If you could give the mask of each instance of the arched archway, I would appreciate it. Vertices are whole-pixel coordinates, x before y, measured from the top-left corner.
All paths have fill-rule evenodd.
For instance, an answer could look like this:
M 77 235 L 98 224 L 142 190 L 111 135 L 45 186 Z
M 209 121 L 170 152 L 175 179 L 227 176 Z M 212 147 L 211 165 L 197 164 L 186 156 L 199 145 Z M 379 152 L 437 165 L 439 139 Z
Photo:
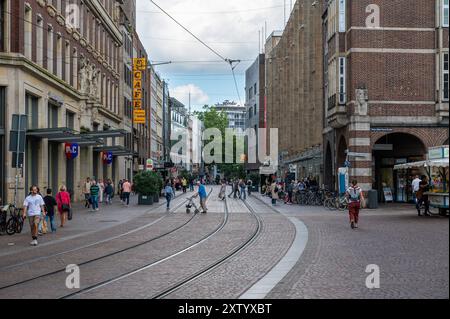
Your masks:
M 335 175 L 333 171 L 332 152 L 331 147 L 329 142 L 328 141 L 325 153 L 325 157 L 324 178 L 324 182 L 325 186 L 329 189 L 334 189 L 335 184 L 334 183 L 334 175 Z
M 403 133 L 391 133 L 379 138 L 373 146 L 373 159 L 374 163 L 373 168 L 373 188 L 379 190 L 379 199 L 383 201 L 383 188 L 390 188 L 394 195 L 394 200 L 401 202 L 407 202 L 412 200 L 412 193 L 410 186 L 413 177 L 417 172 L 412 171 L 406 172 L 394 171 L 394 165 L 399 164 L 424 160 L 426 159 L 427 149 L 421 139 L 411 134 Z

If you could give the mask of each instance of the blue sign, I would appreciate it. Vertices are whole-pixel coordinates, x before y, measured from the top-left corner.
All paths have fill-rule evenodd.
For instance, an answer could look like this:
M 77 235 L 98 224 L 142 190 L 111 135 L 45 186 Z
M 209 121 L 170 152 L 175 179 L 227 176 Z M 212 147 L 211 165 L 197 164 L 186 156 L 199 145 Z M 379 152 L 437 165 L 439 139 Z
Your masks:
M 79 145 L 75 143 L 66 143 L 65 146 L 65 152 L 67 159 L 74 159 L 78 157 L 79 153 Z
M 103 161 L 104 163 L 109 165 L 112 164 L 113 160 L 113 156 L 112 152 L 103 152 Z

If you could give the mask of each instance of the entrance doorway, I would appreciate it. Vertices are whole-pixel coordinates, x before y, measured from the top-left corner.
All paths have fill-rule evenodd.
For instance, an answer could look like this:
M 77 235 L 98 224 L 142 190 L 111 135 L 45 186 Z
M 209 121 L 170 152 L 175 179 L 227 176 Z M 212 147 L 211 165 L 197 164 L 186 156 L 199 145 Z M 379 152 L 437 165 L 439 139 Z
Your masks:
M 399 202 L 408 202 L 412 200 L 412 196 L 411 183 L 414 178 L 413 176 L 407 176 L 394 170 L 394 165 L 425 160 L 426 156 L 427 150 L 423 142 L 418 138 L 413 135 L 405 133 L 392 133 L 380 138 L 375 144 L 373 148 L 373 175 L 374 177 L 373 188 L 378 190 L 380 201 L 384 201 L 384 191 L 391 191 L 393 195 L 393 200 Z

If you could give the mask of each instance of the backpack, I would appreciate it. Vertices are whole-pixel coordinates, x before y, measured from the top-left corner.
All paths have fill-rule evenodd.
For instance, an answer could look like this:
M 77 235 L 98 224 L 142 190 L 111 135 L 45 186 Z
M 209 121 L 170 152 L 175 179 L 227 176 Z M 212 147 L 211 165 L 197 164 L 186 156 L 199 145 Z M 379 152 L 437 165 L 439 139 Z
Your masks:
M 350 200 L 354 202 L 360 201 L 361 197 L 361 190 L 360 188 L 356 188 L 350 187 L 348 192 L 350 196 Z

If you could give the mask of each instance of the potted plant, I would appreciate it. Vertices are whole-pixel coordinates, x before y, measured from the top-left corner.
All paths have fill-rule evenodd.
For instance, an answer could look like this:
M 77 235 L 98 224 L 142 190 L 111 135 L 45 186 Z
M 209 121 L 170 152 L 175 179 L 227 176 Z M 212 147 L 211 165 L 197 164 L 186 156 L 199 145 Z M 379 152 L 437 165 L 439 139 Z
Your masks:
M 138 174 L 134 177 L 134 185 L 135 191 L 139 194 L 138 201 L 138 205 L 153 205 L 155 196 L 155 194 L 159 194 L 160 177 L 156 173 L 149 171 L 145 171 Z
M 158 174 L 157 173 L 158 180 L 157 187 L 157 191 L 154 195 L 154 203 L 159 203 L 159 201 L 163 188 L 163 181 L 162 177 Z

